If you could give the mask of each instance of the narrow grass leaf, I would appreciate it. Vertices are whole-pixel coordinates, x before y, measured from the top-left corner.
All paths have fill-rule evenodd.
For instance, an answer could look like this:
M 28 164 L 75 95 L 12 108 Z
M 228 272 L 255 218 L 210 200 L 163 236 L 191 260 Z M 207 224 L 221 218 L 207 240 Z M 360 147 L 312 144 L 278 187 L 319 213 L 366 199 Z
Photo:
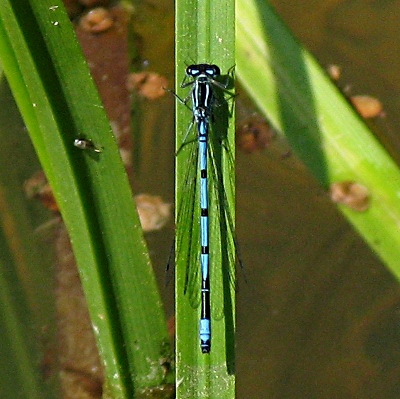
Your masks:
M 116 398 L 132 398 L 136 390 L 141 392 L 164 383 L 166 379 L 164 366 L 169 356 L 167 330 L 159 296 L 127 178 L 112 131 L 82 55 L 63 5 L 58 1 L 34 1 L 22 3 L 0 0 L 0 59 L 42 165 L 51 184 L 72 242 L 101 355 L 106 368 L 106 393 Z M 103 149 L 97 153 L 89 149 L 81 150 L 73 146 L 75 138 L 85 137 Z
M 398 279 L 400 276 L 400 269 L 398 260 L 400 255 L 400 209 L 399 205 L 400 185 L 400 172 L 398 167 L 385 150 L 310 54 L 296 41 L 269 5 L 264 1 L 252 0 L 237 0 L 237 72 L 242 83 L 250 95 L 276 128 L 285 134 L 294 150 L 326 189 L 333 183 L 349 181 L 359 183 L 368 190 L 370 202 L 367 210 L 361 212 L 340 204 L 340 210 Z

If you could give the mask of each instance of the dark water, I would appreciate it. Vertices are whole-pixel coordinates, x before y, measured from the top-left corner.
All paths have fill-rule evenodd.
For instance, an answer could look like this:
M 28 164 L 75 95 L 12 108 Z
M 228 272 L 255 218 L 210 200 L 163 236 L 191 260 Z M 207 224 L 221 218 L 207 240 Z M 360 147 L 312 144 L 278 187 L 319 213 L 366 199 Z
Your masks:
M 237 360 L 237 398 L 400 398 L 400 290 L 397 282 L 341 216 L 327 195 L 294 155 L 285 158 L 287 148 L 283 139 L 264 151 L 251 154 L 237 153 L 237 228 L 241 251 L 246 269 L 247 283 L 239 274 Z M 296 35 L 323 65 L 334 63 L 342 67 L 341 86 L 350 86 L 352 94 L 368 94 L 376 96 L 383 102 L 387 116 L 368 123 L 398 160 L 400 144 L 397 136 L 400 100 L 400 82 L 398 78 L 400 1 L 314 1 L 274 2 L 278 11 Z M 146 139 L 139 145 L 141 162 L 135 190 L 164 196 L 168 200 L 173 201 L 173 100 L 166 98 L 144 111 L 149 113 Z M 166 230 L 148 236 L 149 245 L 160 272 L 160 285 L 164 293 L 169 314 L 173 312 L 172 287 L 163 288 L 163 271 L 173 233 L 171 224 Z M 163 56 L 145 47 L 143 53 L 155 70 L 173 77 L 173 43 L 159 36 Z M 171 7 L 157 16 L 165 26 L 172 26 Z
M 398 373 L 400 357 L 399 300 L 399 285 L 352 229 L 335 210 L 325 194 L 296 160 L 275 158 L 273 148 L 267 153 L 238 157 L 238 230 L 244 237 L 247 263 L 250 269 L 249 287 L 242 283 L 239 295 L 238 338 L 238 397 L 281 398 L 396 398 L 400 396 Z M 370 1 L 305 1 L 299 2 L 275 2 L 278 11 L 298 37 L 323 65 L 334 63 L 343 68 L 342 84 L 351 86 L 351 94 L 372 94 L 383 102 L 388 117 L 369 123 L 398 160 L 399 141 L 397 136 L 399 91 L 398 86 L 398 41 L 400 2 Z

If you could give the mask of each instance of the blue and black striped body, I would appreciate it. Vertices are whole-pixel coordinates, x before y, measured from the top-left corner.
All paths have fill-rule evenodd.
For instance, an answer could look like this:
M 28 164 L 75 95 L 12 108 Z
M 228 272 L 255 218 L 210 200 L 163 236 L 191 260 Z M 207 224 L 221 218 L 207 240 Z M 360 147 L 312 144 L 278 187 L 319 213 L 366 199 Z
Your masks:
M 207 174 L 208 168 L 207 162 L 208 158 L 208 137 L 214 100 L 213 85 L 220 85 L 214 79 L 221 74 L 218 66 L 206 64 L 189 65 L 186 70 L 186 74 L 194 80 L 188 84 L 193 84 L 193 88 L 191 93 L 193 118 L 197 125 L 198 133 L 198 159 L 200 171 L 200 239 L 201 251 L 200 255 L 201 277 L 201 310 L 199 331 L 201 351 L 204 353 L 210 352 L 211 344 L 211 317 L 210 294 L 210 266 L 209 243 L 209 201 L 208 178 Z
M 209 225 L 208 210 L 209 202 L 207 168 L 207 156 L 208 122 L 201 120 L 198 124 L 198 134 L 200 178 L 200 206 L 201 210 L 200 217 L 201 251 L 200 255 L 201 275 L 202 279 L 201 288 L 201 315 L 199 332 L 201 349 L 204 354 L 210 352 L 211 336 L 210 301 L 209 256 Z

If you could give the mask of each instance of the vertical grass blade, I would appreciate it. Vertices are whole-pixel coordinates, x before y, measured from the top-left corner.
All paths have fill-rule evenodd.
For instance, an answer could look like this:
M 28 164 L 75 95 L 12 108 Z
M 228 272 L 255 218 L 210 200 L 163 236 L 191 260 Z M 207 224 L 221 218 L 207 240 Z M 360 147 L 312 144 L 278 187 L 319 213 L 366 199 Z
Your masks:
M 31 144 L 24 130 L 21 119 L 3 74 L 0 72 L 0 101 L 2 105 L 0 109 L 0 159 L 2 160 L 0 170 L 0 341 L 0 354 L 1 396 L 25 398 L 52 398 L 57 396 L 53 389 L 57 379 L 44 378 L 45 349 L 48 342 L 54 342 L 55 330 L 54 326 L 55 322 L 54 317 L 55 310 L 54 293 L 43 288 L 53 286 L 52 274 L 49 270 L 50 266 L 50 255 L 47 248 L 39 249 L 34 231 L 37 224 L 43 222 L 44 212 L 40 207 L 38 212 L 31 207 L 22 189 L 25 179 L 38 169 L 39 165 L 33 153 Z
M 17 310 L 21 305 L 17 306 L 16 301 L 17 297 L 10 292 L 10 284 L 6 281 L 4 272 L 5 265 L 1 261 L 0 268 L 0 299 L 1 303 L 0 308 L 1 323 L 0 332 L 2 339 L 2 343 L 0 351 L 3 360 L 7 359 L 7 367 L 2 367 L 2 394 L 11 397 L 17 394 L 20 397 L 25 394 L 29 397 L 35 399 L 39 399 L 44 397 L 45 387 L 40 384 L 39 368 L 35 362 L 33 346 L 28 344 L 33 339 L 27 336 L 28 330 L 20 318 L 22 313 Z M 11 381 L 15 386 L 10 386 Z
M 237 72 L 245 88 L 276 128 L 285 133 L 292 147 L 326 189 L 334 182 L 353 181 L 361 184 L 369 190 L 370 204 L 366 212 L 360 212 L 342 205 L 338 207 L 397 278 L 400 278 L 400 268 L 398 260 L 400 255 L 400 209 L 399 204 L 400 182 L 400 170 L 381 145 L 313 58 L 293 37 L 271 8 L 265 1 L 251 0 L 237 0 Z
M 188 186 L 192 187 L 192 181 L 186 181 L 188 168 L 197 168 L 190 156 L 197 148 L 197 134 L 195 125 L 189 136 L 196 139 L 181 150 L 176 159 L 176 209 L 178 222 L 177 229 L 177 237 L 182 237 L 182 242 L 177 242 L 176 273 L 176 341 L 177 398 L 233 398 L 235 390 L 234 385 L 234 358 L 235 308 L 234 291 L 232 284 L 226 283 L 226 270 L 235 270 L 231 259 L 224 256 L 229 238 L 225 231 L 221 233 L 217 218 L 213 219 L 211 215 L 218 215 L 223 207 L 228 207 L 234 221 L 234 172 L 232 164 L 234 160 L 234 152 L 229 158 L 216 137 L 218 129 L 226 131 L 225 148 L 234 149 L 234 135 L 232 118 L 228 118 L 225 106 L 225 112 L 216 111 L 216 123 L 212 127 L 210 136 L 214 134 L 214 148 L 220 147 L 219 155 L 215 153 L 217 166 L 221 172 L 219 176 L 208 173 L 211 185 L 223 176 L 226 198 L 223 205 L 216 197 L 210 200 L 210 260 L 212 337 L 211 352 L 203 355 L 200 350 L 199 333 L 200 303 L 192 298 L 191 289 L 199 293 L 200 287 L 199 250 L 199 219 L 198 184 L 196 190 L 189 193 Z M 234 1 L 208 0 L 177 0 L 176 6 L 176 93 L 181 97 L 186 97 L 189 89 L 181 90 L 180 85 L 184 77 L 186 66 L 193 63 L 213 63 L 218 65 L 224 75 L 234 64 L 234 45 L 235 35 L 234 12 Z M 192 111 L 177 101 L 176 118 L 176 148 L 180 148 L 192 119 Z M 179 213 L 185 203 L 194 201 L 194 207 L 190 217 L 185 219 Z M 188 286 L 187 276 L 188 268 L 190 274 L 195 275 Z
M 0 0 L 0 60 L 42 165 L 50 182 L 71 238 L 101 355 L 106 369 L 106 392 L 112 398 L 132 398 L 138 391 L 143 392 L 166 381 L 164 364 L 168 361 L 168 336 L 162 308 L 128 181 L 110 126 L 75 37 L 71 24 L 61 2 L 44 0 L 20 2 Z M 85 136 L 103 149 L 102 153 L 74 148 L 74 139 Z

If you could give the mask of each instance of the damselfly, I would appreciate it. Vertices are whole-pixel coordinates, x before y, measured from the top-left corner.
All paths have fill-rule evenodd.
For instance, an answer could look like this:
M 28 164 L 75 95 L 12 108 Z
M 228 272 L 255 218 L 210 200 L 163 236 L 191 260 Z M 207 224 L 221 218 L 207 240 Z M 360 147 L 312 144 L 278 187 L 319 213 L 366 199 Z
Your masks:
M 177 219 L 177 247 L 178 255 L 186 256 L 188 267 L 199 264 L 201 275 L 200 300 L 201 304 L 199 334 L 201 351 L 205 353 L 210 352 L 211 344 L 211 320 L 210 267 L 213 263 L 215 248 L 210 242 L 210 217 L 218 219 L 219 232 L 212 236 L 212 242 L 219 241 L 219 251 L 226 264 L 234 264 L 236 255 L 235 248 L 226 249 L 228 244 L 232 246 L 235 242 L 233 230 L 234 222 L 226 207 L 227 201 L 223 183 L 223 175 L 221 166 L 222 150 L 229 150 L 225 140 L 227 121 L 216 121 L 216 108 L 226 106 L 225 92 L 232 96 L 228 90 L 229 82 L 229 73 L 225 84 L 217 80 L 221 75 L 220 69 L 217 65 L 209 64 L 193 64 L 186 67 L 186 76 L 180 88 L 191 87 L 190 93 L 183 99 L 175 95 L 181 103 L 186 104 L 191 99 L 192 121 L 177 152 L 177 156 L 186 145 L 197 141 L 198 149 L 192 148 L 185 178 L 185 183 L 188 189 L 187 194 L 181 200 L 183 205 L 179 205 Z M 200 233 L 196 235 L 194 228 L 189 231 L 184 231 L 180 225 L 180 221 L 185 217 L 194 222 L 200 219 Z M 197 281 L 196 277 L 191 277 L 187 271 L 185 286 L 191 286 Z M 216 203 L 217 212 L 209 216 L 210 199 Z M 197 125 L 197 140 L 189 137 L 193 124 Z M 224 236 L 227 244 L 220 243 Z M 223 118 L 228 119 L 228 111 Z M 198 177 L 201 182 L 198 189 Z M 218 116 L 224 114 L 218 111 Z M 211 126 L 213 131 L 210 136 Z

